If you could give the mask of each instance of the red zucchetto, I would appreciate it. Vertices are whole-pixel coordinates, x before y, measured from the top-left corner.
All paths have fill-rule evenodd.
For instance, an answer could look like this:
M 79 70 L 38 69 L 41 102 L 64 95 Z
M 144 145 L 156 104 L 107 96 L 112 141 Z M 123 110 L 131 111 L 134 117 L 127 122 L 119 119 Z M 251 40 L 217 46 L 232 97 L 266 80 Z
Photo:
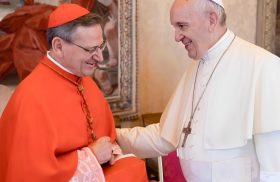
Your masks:
M 51 28 L 59 26 L 69 22 L 85 15 L 89 13 L 90 12 L 86 9 L 76 4 L 63 4 L 59 6 L 50 14 L 48 24 L 48 28 Z

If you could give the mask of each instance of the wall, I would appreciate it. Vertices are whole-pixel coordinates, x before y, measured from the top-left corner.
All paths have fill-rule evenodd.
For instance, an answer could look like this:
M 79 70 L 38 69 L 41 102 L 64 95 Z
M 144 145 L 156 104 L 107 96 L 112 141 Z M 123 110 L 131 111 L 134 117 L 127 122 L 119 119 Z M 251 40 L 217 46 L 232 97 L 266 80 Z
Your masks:
M 173 29 L 169 22 L 169 10 L 173 0 L 138 0 L 137 15 L 137 36 L 138 74 L 138 93 L 139 111 L 141 114 L 145 113 L 162 112 L 167 103 L 179 80 L 190 60 L 187 56 L 187 53 L 182 45 L 175 42 Z M 249 0 L 245 1 L 241 0 L 223 0 L 228 17 L 228 27 L 241 37 L 251 42 L 255 43 L 256 29 L 256 21 L 257 1 L 253 0 Z

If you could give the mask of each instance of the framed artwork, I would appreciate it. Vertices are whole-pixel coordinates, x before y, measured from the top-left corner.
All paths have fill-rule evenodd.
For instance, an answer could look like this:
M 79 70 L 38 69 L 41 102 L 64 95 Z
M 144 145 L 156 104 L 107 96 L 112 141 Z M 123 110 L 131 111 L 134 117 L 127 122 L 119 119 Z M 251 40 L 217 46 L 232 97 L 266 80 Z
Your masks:
M 114 115 L 132 115 L 136 113 L 137 107 L 137 91 L 136 86 L 137 76 L 136 70 L 137 65 L 136 58 L 136 1 L 126 0 L 112 0 L 114 5 L 108 12 L 102 10 L 106 4 L 107 0 L 97 0 L 95 4 L 101 2 L 101 7 L 95 6 L 98 8 L 92 9 L 103 16 L 105 15 L 104 21 L 104 35 L 107 42 L 107 48 L 104 52 L 104 61 L 95 72 L 93 77 L 99 85 L 110 105 Z M 104 3 L 102 8 L 103 1 Z
M 258 0 L 257 19 L 257 34 L 256 43 L 260 46 L 264 48 L 273 53 L 277 52 L 276 42 L 277 34 L 276 30 L 277 24 L 277 14 L 279 14 L 279 11 L 277 11 L 277 1 L 279 0 Z M 277 48 L 280 49 L 280 47 Z

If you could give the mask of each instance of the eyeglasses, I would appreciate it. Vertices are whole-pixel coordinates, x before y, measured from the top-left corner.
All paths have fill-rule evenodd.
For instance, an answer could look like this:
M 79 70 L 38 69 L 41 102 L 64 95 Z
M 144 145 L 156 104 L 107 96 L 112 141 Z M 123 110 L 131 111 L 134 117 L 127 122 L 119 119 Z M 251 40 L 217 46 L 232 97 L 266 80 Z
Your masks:
M 92 54 L 98 50 L 99 48 L 102 52 L 106 47 L 106 41 L 104 40 L 100 46 L 95 46 L 91 48 L 86 48 L 75 43 L 71 41 L 67 41 L 70 43 L 77 46 L 78 47 L 82 49 L 90 54 Z

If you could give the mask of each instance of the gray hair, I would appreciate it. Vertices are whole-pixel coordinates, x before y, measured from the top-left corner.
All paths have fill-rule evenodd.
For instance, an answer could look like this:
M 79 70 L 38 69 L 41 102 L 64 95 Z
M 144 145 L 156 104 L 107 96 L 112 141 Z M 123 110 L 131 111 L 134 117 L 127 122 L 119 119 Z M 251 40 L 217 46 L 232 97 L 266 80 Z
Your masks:
M 98 15 L 94 13 L 89 13 L 79 18 L 62 25 L 56 27 L 50 28 L 47 31 L 47 37 L 48 45 L 51 49 L 52 45 L 52 41 L 54 37 L 59 37 L 65 40 L 66 41 L 71 41 L 72 37 L 72 34 L 77 27 L 82 26 L 87 26 L 96 25 L 98 24 L 102 26 L 102 18 Z
M 201 10 L 205 10 L 207 12 L 211 11 L 215 11 L 217 14 L 219 18 L 219 24 L 223 26 L 224 25 L 226 24 L 226 14 L 224 8 L 218 4 L 211 0 L 196 0 L 194 4 L 194 7 L 201 11 Z

